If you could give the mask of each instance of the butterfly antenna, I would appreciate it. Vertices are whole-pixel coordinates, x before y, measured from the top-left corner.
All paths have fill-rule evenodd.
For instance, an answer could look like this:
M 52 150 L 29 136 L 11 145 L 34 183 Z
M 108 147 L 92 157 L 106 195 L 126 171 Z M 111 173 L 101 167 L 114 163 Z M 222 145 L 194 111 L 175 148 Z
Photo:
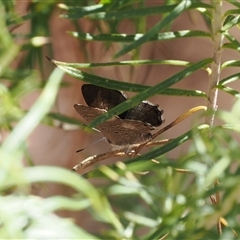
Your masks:
M 78 150 L 75 152 L 78 153 L 82 151 L 91 146 L 100 141 L 105 140 L 105 138 L 100 138 L 102 139 L 99 139 L 95 141 L 86 147 Z

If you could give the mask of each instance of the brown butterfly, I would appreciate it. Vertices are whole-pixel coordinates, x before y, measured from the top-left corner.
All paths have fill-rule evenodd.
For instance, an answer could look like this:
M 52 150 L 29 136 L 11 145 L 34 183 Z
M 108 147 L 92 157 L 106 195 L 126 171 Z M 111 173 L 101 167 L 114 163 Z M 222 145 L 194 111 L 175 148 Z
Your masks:
M 130 149 L 134 146 L 142 144 L 146 142 L 152 138 L 151 131 L 162 124 L 164 120 L 163 117 L 163 110 L 158 109 L 158 106 L 146 101 L 144 101 L 136 106 L 124 112 L 119 115 L 112 118 L 101 124 L 96 127 L 105 137 L 107 141 L 111 144 L 114 149 Z M 105 88 L 90 84 L 83 84 L 82 87 L 82 93 L 85 100 L 88 106 L 80 104 L 75 104 L 74 106 L 76 110 L 87 122 L 91 122 L 98 116 L 105 113 L 110 109 L 127 100 L 126 96 L 119 91 Z

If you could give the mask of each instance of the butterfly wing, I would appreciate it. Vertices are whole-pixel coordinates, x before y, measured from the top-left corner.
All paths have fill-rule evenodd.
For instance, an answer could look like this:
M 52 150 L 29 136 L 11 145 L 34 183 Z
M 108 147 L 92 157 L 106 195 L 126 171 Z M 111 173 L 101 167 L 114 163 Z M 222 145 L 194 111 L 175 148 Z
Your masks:
M 82 85 L 82 93 L 85 100 L 88 106 L 94 108 L 104 109 L 108 111 L 110 109 L 116 106 L 126 100 L 126 98 L 120 91 L 109 89 L 94 85 L 90 84 L 86 84 Z
M 149 102 L 145 101 L 143 101 L 138 105 L 128 110 L 125 116 L 125 119 L 130 119 L 139 121 L 150 124 L 151 125 L 155 127 L 160 126 L 163 122 L 164 121 L 163 116 L 163 110 L 160 110 L 157 105 L 154 105 Z

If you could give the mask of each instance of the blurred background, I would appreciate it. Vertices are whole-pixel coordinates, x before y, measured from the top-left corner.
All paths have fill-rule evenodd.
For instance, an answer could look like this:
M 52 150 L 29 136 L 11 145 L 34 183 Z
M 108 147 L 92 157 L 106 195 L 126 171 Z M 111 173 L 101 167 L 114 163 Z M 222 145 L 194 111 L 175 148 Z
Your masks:
M 42 88 L 55 66 L 44 57 L 48 56 L 59 61 L 77 63 L 91 62 L 98 63 L 116 61 L 111 58 L 119 51 L 124 44 L 118 43 L 91 41 L 85 41 L 70 35 L 68 31 L 77 31 L 94 34 L 114 32 L 118 33 L 135 34 L 142 31 L 146 31 L 153 27 L 162 17 L 161 15 L 150 15 L 145 18 L 129 19 L 114 21 L 107 21 L 88 18 L 71 19 L 60 16 L 66 13 L 63 6 L 74 7 L 98 4 L 98 1 L 77 1 L 64 1 L 60 2 L 52 0 L 53 1 L 18 1 L 6 4 L 8 21 L 8 30 L 14 37 L 14 41 L 22 48 L 11 64 L 12 68 L 22 73 L 22 78 L 12 80 L 10 84 L 6 81 L 9 87 L 19 85 L 22 81 L 22 95 L 18 98 L 20 109 L 29 110 L 40 94 Z M 110 150 L 110 146 L 104 141 L 99 142 L 79 153 L 75 150 L 82 149 L 103 136 L 99 133 L 93 132 L 85 132 L 75 125 L 63 123 L 55 119 L 45 124 L 40 124 L 31 134 L 27 142 L 28 159 L 25 159 L 26 163 L 30 160 L 36 165 L 60 166 L 69 169 L 87 157 Z M 182 60 L 194 63 L 212 56 L 212 44 L 210 38 L 198 37 L 191 38 L 177 39 L 166 41 L 153 41 L 143 45 L 133 54 L 126 54 L 116 60 L 146 59 L 157 60 Z M 138 67 L 126 66 L 119 66 L 95 68 L 84 70 L 96 75 L 124 82 L 138 83 L 151 86 L 161 82 L 184 68 L 178 66 L 162 65 L 143 65 Z M 74 119 L 78 119 L 84 122 L 72 106 L 76 103 L 85 104 L 81 91 L 81 86 L 83 82 L 70 76 L 65 75 L 52 112 L 62 114 Z M 171 96 L 157 95 L 148 100 L 155 104 L 159 104 L 160 108 L 164 110 L 165 126 L 184 112 L 198 105 L 206 105 L 206 99 L 198 97 Z M 193 30 L 211 31 L 202 15 L 195 10 L 190 10 L 180 15 L 171 25 L 165 27 L 170 31 Z M 194 73 L 172 87 L 195 90 L 208 91 L 208 73 L 202 70 Z M 158 139 L 175 138 L 188 130 L 197 123 L 206 121 L 200 113 L 193 116 L 161 135 Z M 48 189 L 37 186 L 32 193 L 42 196 L 47 196 L 61 194 L 67 195 L 71 194 L 71 190 L 51 184 Z M 94 231 L 89 214 L 68 212 L 64 211 L 59 214 L 69 217 L 74 217 L 80 225 Z M 219 92 L 218 108 L 229 110 L 235 101 L 233 97 L 223 92 Z M 182 156 L 188 148 L 189 144 L 185 143 L 168 154 L 169 161 L 176 160 Z M 137 6 L 160 6 L 169 2 L 167 1 L 149 0 L 136 2 Z M 239 59 L 239 53 L 226 49 L 223 54 L 222 60 Z M 231 68 L 223 71 L 221 78 L 231 75 L 237 71 Z M 232 33 L 236 39 L 240 39 L 240 31 L 235 29 Z M 10 131 L 2 131 L 1 137 L 3 141 Z M 111 159 L 103 162 L 103 164 L 113 163 L 117 159 Z M 229 4 L 224 1 L 224 11 L 229 8 Z M 101 184 L 100 180 L 90 180 L 96 184 Z M 237 90 L 239 84 L 235 83 L 231 85 Z M 127 92 L 128 96 L 133 97 L 135 93 Z

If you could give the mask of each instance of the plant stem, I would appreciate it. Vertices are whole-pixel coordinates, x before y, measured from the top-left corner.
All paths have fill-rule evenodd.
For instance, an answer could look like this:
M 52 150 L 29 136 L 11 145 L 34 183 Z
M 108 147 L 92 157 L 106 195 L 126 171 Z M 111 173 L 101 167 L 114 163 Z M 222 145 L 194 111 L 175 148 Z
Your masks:
M 212 23 L 213 55 L 213 62 L 211 65 L 211 69 L 212 71 L 209 77 L 209 82 L 208 99 L 207 106 L 208 112 L 206 118 L 206 123 L 210 125 L 210 129 L 211 129 L 214 123 L 215 111 L 216 113 L 217 107 L 217 102 L 218 90 L 215 86 L 219 83 L 221 70 L 221 58 L 222 50 L 223 34 L 221 33 L 222 21 L 222 1 L 220 0 L 213 0 L 212 3 L 213 7 L 212 16 Z
M 221 70 L 221 56 L 222 52 L 223 34 L 221 33 L 222 23 L 222 1 L 220 0 L 212 0 L 213 11 L 212 12 L 212 29 L 213 57 L 213 61 L 211 65 L 211 69 L 212 71 L 209 78 L 209 85 L 208 98 L 207 109 L 208 109 L 206 117 L 206 123 L 209 124 L 210 128 L 209 137 L 212 137 L 212 128 L 214 124 L 215 113 L 217 109 L 217 104 L 218 90 L 216 87 L 219 82 L 220 78 Z M 216 204 L 220 204 L 220 196 L 218 191 L 215 195 L 211 196 L 210 197 L 214 205 Z M 219 217 L 219 220 L 217 224 L 217 227 L 219 235 L 222 235 L 222 227 L 221 222 Z M 216 178 L 214 186 L 218 186 L 218 181 Z

